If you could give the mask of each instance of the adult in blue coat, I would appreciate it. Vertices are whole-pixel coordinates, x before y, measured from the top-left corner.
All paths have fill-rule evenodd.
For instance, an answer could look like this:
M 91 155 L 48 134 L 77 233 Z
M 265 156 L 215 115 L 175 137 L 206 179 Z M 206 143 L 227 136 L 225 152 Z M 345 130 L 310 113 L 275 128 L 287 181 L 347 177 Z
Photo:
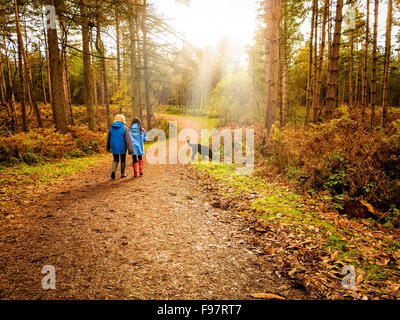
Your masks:
M 137 177 L 137 165 L 139 162 L 139 171 L 140 175 L 143 175 L 143 163 L 144 147 L 144 143 L 147 138 L 146 132 L 142 126 L 139 118 L 134 118 L 131 125 L 130 129 L 129 129 L 133 152 L 133 161 L 134 177 Z
M 128 149 L 130 155 L 133 153 L 132 145 L 128 128 L 125 124 L 125 117 L 122 115 L 118 115 L 115 117 L 115 121 L 110 127 L 107 140 L 107 150 L 113 154 L 114 161 L 113 161 L 111 177 L 113 179 L 115 179 L 115 175 L 117 167 L 118 167 L 119 159 L 121 159 L 121 178 L 125 178 L 126 158 L 126 153 Z

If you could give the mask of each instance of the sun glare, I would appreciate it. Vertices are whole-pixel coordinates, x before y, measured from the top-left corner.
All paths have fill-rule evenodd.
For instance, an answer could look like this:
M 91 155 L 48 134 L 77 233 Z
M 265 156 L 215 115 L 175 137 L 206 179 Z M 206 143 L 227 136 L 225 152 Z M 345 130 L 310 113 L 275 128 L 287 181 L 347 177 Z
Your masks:
M 174 0 L 153 0 L 154 5 L 171 23 L 175 27 L 177 31 L 183 33 L 190 42 L 196 46 L 203 48 L 209 46 L 216 46 L 221 38 L 227 37 L 232 41 L 243 47 L 244 46 L 251 43 L 256 25 L 256 0 L 192 0 L 190 6 L 186 6 Z

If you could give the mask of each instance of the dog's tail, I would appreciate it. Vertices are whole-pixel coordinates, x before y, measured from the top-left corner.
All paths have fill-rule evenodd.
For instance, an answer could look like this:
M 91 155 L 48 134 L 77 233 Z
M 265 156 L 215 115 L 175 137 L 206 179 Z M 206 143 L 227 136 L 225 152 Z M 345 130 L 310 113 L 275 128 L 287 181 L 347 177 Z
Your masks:
M 187 140 L 188 145 L 191 147 L 192 147 L 192 143 L 191 145 L 190 140 Z

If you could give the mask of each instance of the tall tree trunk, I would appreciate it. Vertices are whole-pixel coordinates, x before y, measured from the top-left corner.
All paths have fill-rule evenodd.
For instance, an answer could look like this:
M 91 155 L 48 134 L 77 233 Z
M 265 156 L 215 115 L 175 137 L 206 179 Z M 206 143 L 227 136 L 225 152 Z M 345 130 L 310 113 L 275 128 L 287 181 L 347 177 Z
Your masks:
M 62 34 L 61 59 L 63 74 L 64 97 L 65 99 L 66 112 L 68 119 L 69 123 L 74 126 L 73 112 L 72 107 L 72 103 L 68 78 L 68 74 L 67 55 L 66 48 L 68 41 L 68 36 L 67 31 L 62 21 L 60 19 L 60 23 L 62 30 Z
M 32 77 L 29 63 L 27 55 L 24 46 L 24 42 L 22 37 L 21 24 L 20 26 L 18 7 L 17 0 L 14 0 L 14 7 L 17 31 L 18 45 L 18 49 L 21 53 L 23 60 L 25 68 L 25 74 L 28 92 L 30 100 L 31 105 L 36 115 L 37 122 L 39 127 L 43 127 L 40 113 L 35 96 L 33 88 Z
M 274 122 L 275 124 L 276 112 L 279 101 L 278 87 L 279 77 L 279 66 L 280 30 L 281 2 L 282 0 L 266 0 L 266 19 L 267 23 L 266 40 L 266 48 L 267 52 L 266 63 L 266 104 L 265 127 L 269 133 L 271 133 Z
M 129 19 L 128 24 L 129 22 L 130 42 L 131 68 L 131 85 L 130 92 L 131 90 L 132 108 L 134 115 L 138 114 L 137 97 L 137 53 L 136 42 L 137 44 L 136 37 L 136 27 L 135 25 L 137 21 L 136 14 L 137 14 L 136 9 L 132 4 L 129 8 Z
M 312 108 L 312 105 L 314 100 L 316 89 L 316 82 L 318 58 L 318 33 L 319 13 L 319 7 L 318 0 L 317 0 L 316 5 L 315 23 L 314 36 L 314 40 L 315 38 L 313 49 L 314 53 L 313 64 L 313 94 L 311 98 L 310 104 L 310 108 Z
M 41 82 L 43 95 L 43 102 L 46 106 L 47 104 L 47 95 L 45 83 L 43 68 L 44 68 L 44 61 L 42 60 L 40 67 Z
M 365 42 L 364 61 L 363 79 L 362 98 L 362 123 L 363 121 L 364 123 L 365 119 L 366 108 L 368 104 L 367 83 L 368 61 L 369 38 L 369 26 L 370 0 L 367 0 L 367 8 L 366 23 L 365 34 L 366 38 Z
M 143 41 L 143 51 L 144 73 L 144 77 L 145 99 L 146 106 L 147 122 L 147 129 L 151 131 L 152 125 L 151 127 L 152 113 L 152 108 L 150 104 L 149 80 L 148 54 L 147 43 L 147 29 L 146 25 L 147 17 L 147 2 L 148 1 L 144 0 L 141 23 L 142 27 Z
M 382 127 L 386 127 L 387 123 L 388 105 L 388 85 L 389 73 L 391 50 L 391 42 L 392 24 L 392 20 L 393 0 L 388 0 L 388 11 L 387 15 L 386 34 L 385 57 L 384 77 L 383 86 L 383 90 L 382 113 Z
M 142 100 L 141 79 L 141 73 L 142 59 L 140 43 L 139 23 L 141 18 L 137 13 L 135 16 L 136 35 L 137 43 L 137 77 L 136 88 L 137 102 L 139 110 L 139 117 L 143 124 L 143 113 Z
M 102 88 L 104 97 L 104 101 L 106 109 L 106 115 L 107 127 L 111 127 L 111 121 L 110 108 L 108 88 L 107 79 L 107 74 L 105 54 L 104 45 L 101 39 L 101 29 L 100 20 L 99 5 L 97 0 L 96 5 L 96 23 L 97 27 L 96 42 L 96 49 L 100 56 L 101 72 L 102 84 Z
M 283 0 L 283 12 L 284 16 L 283 23 L 282 48 L 283 53 L 282 54 L 282 90 L 281 113 L 281 127 L 285 127 L 287 122 L 287 117 L 288 95 L 288 85 L 287 87 L 288 79 L 288 68 L 287 35 L 288 31 L 287 16 L 288 12 L 287 7 L 287 0 Z M 255 64 L 254 60 L 252 64 Z
M 12 128 L 14 132 L 15 128 L 15 127 L 19 127 L 19 121 L 16 110 L 16 104 L 15 100 L 14 87 L 11 74 L 11 69 L 10 62 L 8 56 L 8 52 L 7 48 L 6 39 L 4 35 L 3 37 L 3 44 L 4 46 L 6 63 L 8 80 L 10 92 L 10 106 L 12 114 Z
M 331 69 L 332 55 L 332 29 L 333 23 L 332 25 L 333 14 L 332 16 L 332 11 L 329 7 L 328 14 L 328 46 L 327 55 L 328 59 L 327 64 L 327 71 L 328 73 L 326 86 L 329 88 L 329 73 Z M 321 108 L 319 113 L 319 117 L 323 116 L 322 115 L 323 108 Z M 325 104 L 325 111 L 326 109 L 326 103 L 327 93 L 326 91 Z
M 329 4 L 330 0 L 325 0 L 324 6 L 323 17 L 322 27 L 321 34 L 321 41 L 320 45 L 318 62 L 317 69 L 316 82 L 316 86 L 313 103 L 313 117 L 312 119 L 313 123 L 317 123 L 318 119 L 319 109 L 320 111 L 321 97 L 322 75 L 325 45 L 326 31 L 327 17 L 328 19 Z
M 92 72 L 93 88 L 93 92 L 94 102 L 96 113 L 97 115 L 98 107 L 98 98 L 97 83 L 96 79 L 97 79 L 96 71 L 94 54 L 92 37 L 90 33 L 90 50 L 92 55 L 91 60 Z
M 51 17 L 47 24 L 47 33 L 49 60 L 50 77 L 51 85 L 52 90 L 51 91 L 52 98 L 51 99 L 53 106 L 55 123 L 56 129 L 62 133 L 68 133 L 68 128 L 67 119 L 65 111 L 66 108 L 65 103 L 65 97 L 63 81 L 63 73 L 59 50 L 58 37 L 56 28 L 55 21 L 53 26 L 51 21 Z M 46 6 L 52 6 L 55 15 L 55 11 L 52 0 L 45 0 Z M 49 7 L 46 8 L 49 10 Z
M 87 110 L 88 118 L 88 126 L 89 130 L 94 131 L 96 130 L 96 118 L 94 105 L 93 82 L 93 76 L 91 67 L 90 50 L 89 46 L 90 36 L 89 22 L 87 4 L 87 0 L 81 0 L 81 18 L 82 36 L 83 58 L 84 81 L 85 93 L 85 102 Z
M 359 101 L 359 72 L 360 68 L 359 65 L 358 60 L 357 58 L 356 64 L 357 68 L 356 66 L 355 80 L 355 84 L 354 89 L 355 89 L 354 96 L 354 100 L 357 105 Z M 359 48 L 358 42 L 356 42 L 356 47 L 358 52 L 358 46 Z
M 62 62 L 63 76 L 63 80 L 65 95 L 65 103 L 67 110 L 68 118 L 70 125 L 74 125 L 73 111 L 72 108 L 72 101 L 70 91 L 70 87 L 68 79 L 68 69 L 67 60 L 66 45 L 62 45 Z M 65 41 L 67 41 L 66 38 Z
M 353 108 L 353 63 L 354 43 L 354 31 L 352 30 L 350 30 L 350 51 L 349 70 L 349 104 L 350 108 Z
M 0 62 L 0 104 L 6 109 L 8 118 L 12 117 L 12 112 L 11 112 L 9 104 L 7 102 L 7 97 L 6 99 L 7 94 L 6 90 L 6 86 L 4 77 L 3 68 L 2 64 Z
M 311 104 L 312 104 L 312 81 L 313 59 L 313 50 L 314 32 L 315 26 L 316 6 L 317 0 L 313 0 L 312 11 L 311 26 L 310 35 L 309 46 L 308 67 L 308 78 L 307 85 L 306 106 L 306 115 L 305 124 L 308 125 L 309 121 Z
M 379 0 L 375 0 L 374 19 L 374 24 L 373 47 L 373 64 L 372 68 L 371 89 L 371 117 L 370 122 L 371 128 L 374 128 L 375 124 L 375 113 L 377 102 L 376 74 L 377 72 L 377 48 L 378 26 L 379 4 Z
M 52 108 L 52 110 L 53 122 L 56 123 L 56 121 L 55 117 L 56 113 L 54 109 L 53 110 L 54 104 L 52 100 L 51 80 L 50 70 L 50 66 L 49 57 L 48 46 L 47 44 L 48 42 L 46 30 L 47 28 L 44 19 L 43 12 L 43 10 L 41 14 L 42 16 L 43 30 L 45 49 L 46 56 L 47 66 L 48 86 L 50 103 Z
M 116 40 L 117 60 L 117 84 L 119 89 L 120 89 L 121 81 L 121 64 L 120 45 L 120 25 L 118 8 L 116 6 L 115 11 L 115 22 L 116 36 Z M 120 113 L 122 113 L 122 105 L 120 101 Z
M 335 108 L 337 100 L 336 94 L 337 86 L 338 65 L 339 57 L 340 44 L 341 32 L 342 18 L 343 0 L 337 0 L 336 11 L 335 24 L 335 28 L 332 46 L 331 60 L 329 74 L 328 78 L 328 82 L 327 101 L 325 113 L 325 120 L 328 121 L 332 120 L 333 116 L 333 112 Z
M 17 40 L 18 46 L 18 67 L 19 77 L 20 87 L 19 96 L 21 105 L 22 121 L 22 130 L 25 132 L 29 131 L 28 130 L 27 119 L 26 109 L 25 96 L 25 81 L 23 71 L 23 56 L 22 51 L 23 49 L 21 45 L 20 37 L 21 37 L 20 33 L 19 31 L 18 42 Z M 15 16 L 18 17 L 18 9 L 16 0 L 14 0 Z

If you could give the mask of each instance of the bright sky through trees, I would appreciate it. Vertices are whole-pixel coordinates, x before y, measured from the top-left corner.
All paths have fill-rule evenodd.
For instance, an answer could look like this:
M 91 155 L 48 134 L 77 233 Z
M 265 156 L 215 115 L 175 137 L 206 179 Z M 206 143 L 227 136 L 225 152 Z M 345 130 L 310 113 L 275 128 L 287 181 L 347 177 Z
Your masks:
M 182 32 L 190 42 L 196 46 L 203 48 L 207 46 L 215 46 L 222 37 L 226 37 L 243 47 L 247 44 L 251 44 L 256 24 L 256 0 L 192 0 L 190 7 L 180 3 L 175 0 L 153 0 L 152 2 L 157 10 L 166 18 L 171 25 L 175 27 L 178 32 Z

